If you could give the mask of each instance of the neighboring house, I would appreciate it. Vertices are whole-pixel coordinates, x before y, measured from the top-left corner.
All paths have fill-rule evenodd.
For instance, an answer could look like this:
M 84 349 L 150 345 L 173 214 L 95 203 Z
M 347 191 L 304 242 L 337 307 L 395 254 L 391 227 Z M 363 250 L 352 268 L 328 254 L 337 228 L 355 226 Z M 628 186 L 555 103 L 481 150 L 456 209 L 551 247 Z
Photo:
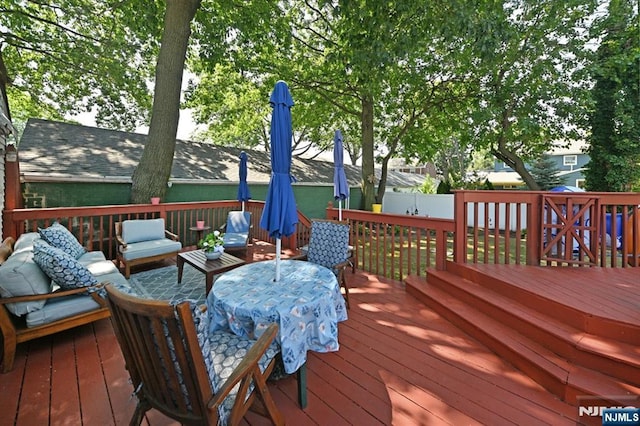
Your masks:
M 128 203 L 132 174 L 142 154 L 147 135 L 110 130 L 38 119 L 29 119 L 18 147 L 21 184 L 26 207 L 78 206 Z M 243 149 L 189 141 L 177 140 L 169 185 L 164 201 L 169 202 L 211 200 L 234 200 L 237 193 L 239 156 Z M 324 217 L 327 203 L 333 200 L 333 182 L 334 164 L 330 162 L 304 159 L 293 157 L 291 173 L 296 180 L 293 187 L 299 209 L 310 218 Z M 264 200 L 271 175 L 270 157 L 268 153 L 244 148 L 248 155 L 248 181 L 253 199 Z M 361 198 L 360 184 L 361 166 L 345 165 L 345 170 L 351 190 L 351 206 L 359 206 Z M 388 181 L 389 188 L 422 185 L 424 178 L 415 174 L 389 172 Z
M 580 187 L 584 187 L 584 175 L 585 165 L 589 162 L 590 158 L 584 151 L 587 145 L 586 141 L 575 141 L 566 147 L 557 147 L 546 154 L 555 162 L 559 175 L 564 181 L 565 185 Z M 495 189 L 526 189 L 526 186 L 518 174 L 501 161 L 495 161 L 493 171 L 488 173 L 487 178 L 492 184 Z
M 389 160 L 388 169 L 392 171 L 407 173 L 417 174 L 425 176 L 429 176 L 434 179 L 436 178 L 437 174 L 436 168 L 433 163 L 417 164 L 407 164 L 403 159 L 397 158 L 393 158 Z

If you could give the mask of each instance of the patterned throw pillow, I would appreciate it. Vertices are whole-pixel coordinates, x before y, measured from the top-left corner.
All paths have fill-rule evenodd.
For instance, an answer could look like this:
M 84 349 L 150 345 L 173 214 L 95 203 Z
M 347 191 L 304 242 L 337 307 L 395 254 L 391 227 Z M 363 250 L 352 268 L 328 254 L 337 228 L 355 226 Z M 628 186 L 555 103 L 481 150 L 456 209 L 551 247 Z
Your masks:
M 93 276 L 89 270 L 68 254 L 58 248 L 52 246 L 42 240 L 34 241 L 34 260 L 49 277 L 63 289 L 72 289 L 90 286 L 98 283 L 97 279 Z
M 345 261 L 348 257 L 349 237 L 349 225 L 345 224 L 326 221 L 312 221 L 311 231 L 307 255 L 310 262 L 324 266 L 333 270 L 333 266 Z
M 57 222 L 45 229 L 37 228 L 42 238 L 54 247 L 58 248 L 76 259 L 83 255 L 86 251 L 69 230 L 58 222 Z

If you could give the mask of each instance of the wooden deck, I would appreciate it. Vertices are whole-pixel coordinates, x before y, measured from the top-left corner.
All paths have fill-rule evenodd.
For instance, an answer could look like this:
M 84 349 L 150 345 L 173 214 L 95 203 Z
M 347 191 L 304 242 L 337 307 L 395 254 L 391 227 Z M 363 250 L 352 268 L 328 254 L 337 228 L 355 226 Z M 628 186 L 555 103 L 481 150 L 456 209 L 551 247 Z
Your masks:
M 445 271 L 430 270 L 427 277 L 409 277 L 406 281 L 406 291 L 462 330 L 484 344 L 505 361 L 510 363 L 562 400 L 574 405 L 621 406 L 640 406 L 640 276 L 637 268 L 615 268 L 539 267 L 516 265 L 461 265 L 450 263 Z M 601 423 L 599 418 L 583 418 L 579 419 L 587 424 Z M 597 401 L 590 405 L 584 401 Z
M 351 290 L 351 307 L 348 320 L 339 325 L 340 351 L 326 354 L 310 353 L 308 360 L 308 406 L 304 411 L 297 406 L 295 377 L 269 383 L 276 402 L 290 425 L 333 424 L 457 425 L 468 424 L 576 424 L 577 408 L 561 401 L 528 377 L 405 292 L 403 284 L 358 271 L 355 275 L 347 274 Z M 108 319 L 72 330 L 19 345 L 13 372 L 0 376 L 0 426 L 44 424 L 57 425 L 103 425 L 128 423 L 135 406 L 132 390 L 119 348 Z M 150 426 L 176 424 L 152 410 L 145 420 Z M 264 419 L 252 413 L 244 419 L 248 425 L 265 424 Z

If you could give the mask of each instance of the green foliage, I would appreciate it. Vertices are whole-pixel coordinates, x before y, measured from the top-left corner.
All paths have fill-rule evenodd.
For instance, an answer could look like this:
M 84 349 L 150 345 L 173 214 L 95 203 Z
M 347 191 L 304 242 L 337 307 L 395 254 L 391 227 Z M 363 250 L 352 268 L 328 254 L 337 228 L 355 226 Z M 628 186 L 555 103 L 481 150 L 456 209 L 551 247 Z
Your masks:
M 82 112 L 95 112 L 98 125 L 119 129 L 132 130 L 147 120 L 151 104 L 151 96 L 146 84 L 151 77 L 161 24 L 155 2 L 137 0 L 125 2 L 87 0 L 60 0 L 54 4 L 47 2 L 26 2 L 18 0 L 5 0 L 0 6 L 0 31 L 2 38 L 0 49 L 0 89 L 6 91 L 10 109 L 18 122 L 24 122 L 28 117 L 60 118 L 67 114 L 78 114 Z
M 600 23 L 606 35 L 597 52 L 597 60 L 591 68 L 595 83 L 592 93 L 594 102 L 594 110 L 590 116 L 591 132 L 591 143 L 588 151 L 590 158 L 585 175 L 587 189 L 595 191 L 629 191 L 640 188 L 640 43 L 637 11 L 629 1 L 617 0 L 610 2 L 609 13 Z
M 485 179 L 485 180 L 482 187 L 479 189 L 488 190 L 493 190 L 495 189 L 492 183 L 487 179 Z
M 419 192 L 427 194 L 433 194 L 437 193 L 438 184 L 437 186 L 436 184 L 436 180 L 431 177 L 432 176 L 426 175 L 425 180 L 421 187 L 419 188 Z
M 549 155 L 543 155 L 536 160 L 531 166 L 530 173 L 538 185 L 540 190 L 546 191 L 558 186 L 565 184 L 565 179 L 562 179 L 559 175 L 559 170 L 554 160 Z
M 450 182 L 446 180 L 442 180 L 439 184 L 437 188 L 437 194 L 451 194 L 452 192 L 452 186 Z
M 535 182 L 524 167 L 525 163 L 548 151 L 555 140 L 578 138 L 579 126 L 585 115 L 585 102 L 589 81 L 576 73 L 584 67 L 590 35 L 584 29 L 596 4 L 587 0 L 571 0 L 559 2 L 554 0 L 531 1 L 517 0 L 508 2 L 484 3 L 478 14 L 478 29 L 483 28 L 484 32 L 478 36 L 475 46 L 474 78 L 469 80 L 468 87 L 476 91 L 466 104 L 461 137 L 477 147 L 487 147 L 496 158 L 513 168 L 530 187 L 535 187 Z
M 217 230 L 216 230 L 211 233 L 206 234 L 202 239 L 200 239 L 197 246 L 207 252 L 211 252 L 215 250 L 217 246 L 222 246 L 224 243 L 224 234 Z

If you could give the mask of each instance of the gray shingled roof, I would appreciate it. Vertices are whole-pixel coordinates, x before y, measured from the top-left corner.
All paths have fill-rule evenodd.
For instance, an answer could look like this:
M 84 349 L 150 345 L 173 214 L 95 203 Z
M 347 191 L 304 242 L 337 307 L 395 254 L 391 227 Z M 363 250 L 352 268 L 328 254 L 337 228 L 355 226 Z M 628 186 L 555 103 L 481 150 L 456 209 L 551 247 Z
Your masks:
M 80 180 L 84 179 L 121 180 L 130 178 L 142 154 L 147 135 L 117 131 L 39 119 L 29 119 L 18 146 L 21 173 L 29 179 L 40 177 Z M 208 180 L 238 182 L 239 155 L 243 149 L 177 139 L 171 177 L 173 181 Z M 302 159 L 295 156 L 292 161 L 292 174 L 300 184 L 333 184 L 334 166 L 332 162 Z M 269 153 L 244 148 L 248 155 L 248 182 L 253 183 L 268 183 L 271 171 Z M 388 187 L 404 187 L 420 185 L 424 182 L 424 177 L 419 175 L 389 171 Z M 361 171 L 360 166 L 345 165 L 345 170 L 350 186 L 359 186 Z

